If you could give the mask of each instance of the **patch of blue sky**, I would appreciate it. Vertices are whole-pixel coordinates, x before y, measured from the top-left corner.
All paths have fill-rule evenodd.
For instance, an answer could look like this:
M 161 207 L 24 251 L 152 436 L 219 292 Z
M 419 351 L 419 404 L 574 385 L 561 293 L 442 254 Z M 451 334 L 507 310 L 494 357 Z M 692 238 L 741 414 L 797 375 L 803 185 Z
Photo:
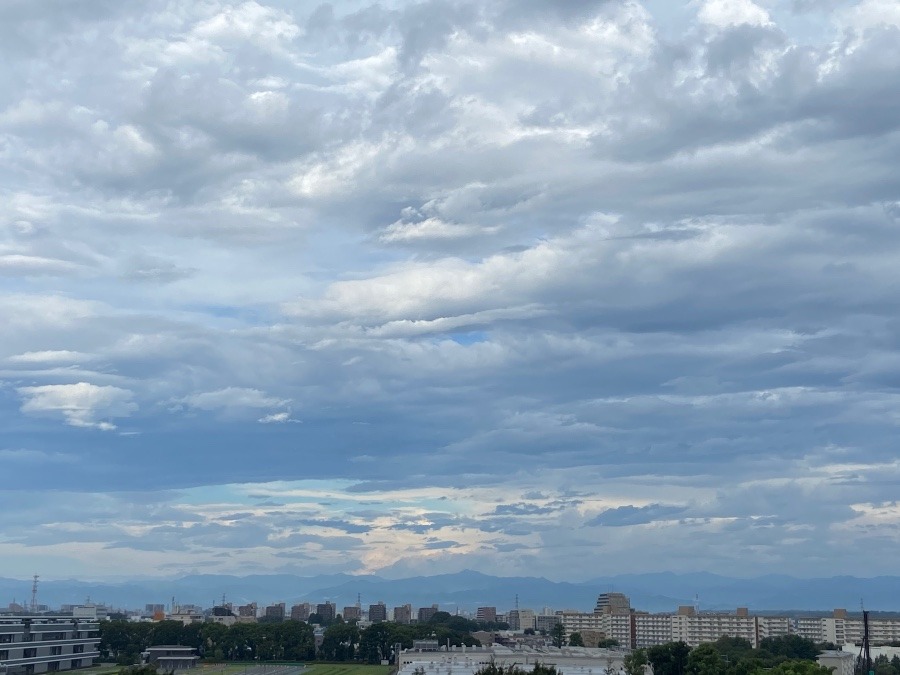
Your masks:
M 483 342 L 489 341 L 489 334 L 485 331 L 467 331 L 448 334 L 444 337 L 448 338 L 461 345 L 467 346 Z

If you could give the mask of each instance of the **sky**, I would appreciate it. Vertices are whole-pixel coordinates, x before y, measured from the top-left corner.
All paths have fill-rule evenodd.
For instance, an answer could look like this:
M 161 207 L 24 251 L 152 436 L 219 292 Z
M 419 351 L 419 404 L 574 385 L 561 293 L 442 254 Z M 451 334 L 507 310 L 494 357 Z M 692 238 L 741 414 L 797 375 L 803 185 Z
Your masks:
M 900 5 L 894 0 L 438 0 L 234 1 L 4 0 L 0 13 L 0 576 L 100 579 L 210 573 L 370 573 L 392 578 L 463 570 L 575 580 L 627 572 L 706 571 L 742 576 L 780 573 L 807 576 L 894 574 L 900 545 L 900 457 L 895 449 L 900 415 Z

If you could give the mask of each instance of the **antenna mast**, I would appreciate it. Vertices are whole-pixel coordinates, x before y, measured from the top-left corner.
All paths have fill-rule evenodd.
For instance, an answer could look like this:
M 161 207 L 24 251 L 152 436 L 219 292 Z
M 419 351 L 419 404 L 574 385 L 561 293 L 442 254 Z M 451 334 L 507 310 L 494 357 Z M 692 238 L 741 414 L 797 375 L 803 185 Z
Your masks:
M 39 576 L 36 573 L 33 577 L 32 591 L 31 598 L 31 604 L 30 609 L 32 613 L 37 613 L 37 593 Z

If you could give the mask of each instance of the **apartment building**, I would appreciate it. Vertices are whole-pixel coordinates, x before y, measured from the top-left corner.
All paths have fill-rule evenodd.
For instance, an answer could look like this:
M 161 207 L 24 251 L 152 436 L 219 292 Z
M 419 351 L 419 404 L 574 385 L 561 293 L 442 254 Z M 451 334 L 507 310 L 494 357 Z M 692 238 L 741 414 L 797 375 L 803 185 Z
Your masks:
M 408 624 L 412 622 L 412 607 L 409 603 L 404 605 L 395 607 L 393 610 L 393 620 L 395 623 Z
M 846 609 L 835 609 L 831 616 L 821 617 L 802 617 L 797 619 L 795 623 L 795 632 L 804 637 L 820 642 L 830 642 L 838 645 L 857 644 L 862 642 L 864 630 L 862 616 L 850 616 Z M 870 643 L 874 645 L 883 645 L 892 643 L 900 640 L 900 619 L 874 618 L 870 616 L 869 623 Z
M 284 620 L 286 613 L 286 606 L 284 602 L 270 605 L 265 608 L 265 616 L 270 619 L 280 620 Z
M 417 612 L 417 619 L 419 623 L 424 623 L 429 621 L 438 611 L 438 605 L 431 605 L 433 606 L 419 608 Z
M 541 614 L 535 617 L 535 627 L 536 631 L 550 635 L 557 624 L 561 623 L 560 617 L 556 614 Z
M 387 609 L 384 603 L 380 602 L 378 604 L 369 604 L 368 616 L 368 620 L 373 623 L 383 622 L 387 620 Z
M 5 616 L 0 618 L 0 661 L 5 667 L 8 675 L 29 675 L 75 669 L 90 666 L 98 656 L 99 628 L 97 621 L 77 619 L 73 617 L 21 617 Z
M 310 603 L 307 602 L 303 603 L 295 604 L 291 607 L 290 616 L 291 620 L 298 621 L 307 621 L 311 613 L 311 608 Z
M 508 615 L 508 619 L 510 630 L 516 631 L 520 630 L 524 631 L 529 629 L 533 630 L 535 627 L 535 612 L 530 609 L 514 609 L 509 611 Z
M 478 607 L 476 614 L 476 620 L 483 622 L 493 622 L 497 621 L 497 614 L 496 607 L 491 606 L 489 607 Z
M 616 614 L 610 613 L 602 614 L 574 612 L 570 610 L 563 610 L 556 613 L 559 622 L 563 624 L 566 640 L 573 633 L 577 632 L 583 634 L 588 631 L 599 632 L 607 639 L 615 639 L 621 647 L 629 648 L 633 646 L 634 640 L 633 618 L 631 613 Z
M 673 618 L 671 614 L 652 614 L 643 612 L 633 614 L 634 632 L 634 642 L 636 648 L 645 648 L 666 643 L 672 641 L 673 631 Z
M 697 613 L 693 606 L 682 606 L 672 618 L 673 641 L 682 641 L 693 647 L 704 643 L 713 642 L 723 636 L 735 637 L 748 640 L 754 647 L 758 647 L 758 637 L 756 625 L 756 617 L 749 616 L 746 608 L 740 608 L 734 613 Z

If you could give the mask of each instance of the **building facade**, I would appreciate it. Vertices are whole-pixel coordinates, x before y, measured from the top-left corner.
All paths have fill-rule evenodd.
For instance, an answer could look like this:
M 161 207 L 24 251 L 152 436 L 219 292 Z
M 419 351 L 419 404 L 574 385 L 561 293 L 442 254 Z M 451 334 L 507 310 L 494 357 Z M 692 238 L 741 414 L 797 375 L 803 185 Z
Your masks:
M 4 664 L 8 675 L 28 675 L 74 669 L 91 666 L 99 656 L 99 626 L 96 621 L 77 619 L 73 617 L 0 617 L 0 663 Z
M 393 611 L 393 621 L 402 624 L 409 624 L 412 620 L 412 607 L 409 603 L 404 605 L 395 607 Z
M 368 616 L 368 620 L 373 623 L 383 622 L 387 620 L 387 609 L 384 603 L 378 602 L 380 603 L 369 605 Z
M 316 612 L 324 623 L 332 621 L 336 618 L 336 604 L 329 602 L 316 604 Z
M 844 609 L 835 609 L 831 616 L 821 617 L 802 617 L 797 619 L 795 623 L 795 630 L 799 635 L 818 642 L 829 642 L 839 645 L 861 644 L 864 631 L 862 616 L 857 615 L 852 616 Z M 869 628 L 870 644 L 875 645 L 886 645 L 896 642 L 900 642 L 900 619 L 874 618 L 870 615 L 869 620 Z
M 431 605 L 433 606 L 419 608 L 417 612 L 417 619 L 419 623 L 423 623 L 427 622 L 437 613 L 438 609 L 438 605 Z
M 492 623 L 497 621 L 497 614 L 496 607 L 478 607 L 476 614 L 476 620 L 482 622 L 488 622 Z
M 265 616 L 268 618 L 278 620 L 284 620 L 286 612 L 286 606 L 284 602 L 270 605 L 265 608 Z
M 310 603 L 304 603 L 294 604 L 291 608 L 290 619 L 296 621 L 307 621 L 310 615 L 311 611 Z

